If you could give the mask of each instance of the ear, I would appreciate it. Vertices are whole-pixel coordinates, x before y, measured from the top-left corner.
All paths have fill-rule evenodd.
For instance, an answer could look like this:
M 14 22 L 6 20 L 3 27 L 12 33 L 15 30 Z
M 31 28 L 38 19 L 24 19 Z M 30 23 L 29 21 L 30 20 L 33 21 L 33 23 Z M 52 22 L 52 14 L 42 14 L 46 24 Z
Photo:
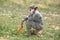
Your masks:
M 36 9 L 38 8 L 37 6 Z
M 39 7 L 35 7 L 35 11 L 37 8 Z

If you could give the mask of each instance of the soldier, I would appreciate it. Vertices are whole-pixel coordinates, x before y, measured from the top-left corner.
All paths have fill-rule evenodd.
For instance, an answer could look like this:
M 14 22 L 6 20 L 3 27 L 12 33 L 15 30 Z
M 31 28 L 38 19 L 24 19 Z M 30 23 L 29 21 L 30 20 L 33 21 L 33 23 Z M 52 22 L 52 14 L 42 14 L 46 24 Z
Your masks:
M 42 32 L 43 26 L 43 21 L 41 13 L 36 9 L 39 8 L 34 5 L 30 5 L 30 11 L 29 15 L 25 18 L 22 19 L 21 25 L 23 25 L 23 22 L 26 21 L 27 34 L 25 35 L 30 36 L 32 33 L 39 36 Z M 34 30 L 32 30 L 33 27 Z

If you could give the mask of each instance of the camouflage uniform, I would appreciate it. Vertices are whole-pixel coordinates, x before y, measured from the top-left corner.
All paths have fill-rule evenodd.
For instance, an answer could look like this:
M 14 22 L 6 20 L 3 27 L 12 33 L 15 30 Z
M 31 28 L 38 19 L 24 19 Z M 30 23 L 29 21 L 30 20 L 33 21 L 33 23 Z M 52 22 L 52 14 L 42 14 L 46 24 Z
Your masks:
M 31 13 L 25 18 L 24 18 L 26 22 L 26 26 L 28 31 L 30 32 L 31 30 L 31 28 L 33 28 L 40 31 L 41 29 L 42 31 L 43 25 L 43 21 L 41 13 L 37 10 L 36 9 L 35 13 L 31 14 Z

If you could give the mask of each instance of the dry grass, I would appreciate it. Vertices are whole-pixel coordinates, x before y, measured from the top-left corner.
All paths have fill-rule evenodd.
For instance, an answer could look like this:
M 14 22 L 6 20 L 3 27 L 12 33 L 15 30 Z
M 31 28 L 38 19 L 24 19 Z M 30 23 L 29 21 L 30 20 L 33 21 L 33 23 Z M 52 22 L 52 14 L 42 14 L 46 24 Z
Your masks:
M 57 0 L 58 4 L 55 3 L 55 1 L 50 2 L 52 1 L 49 0 L 44 0 L 46 1 L 42 0 L 36 0 L 38 1 L 31 0 L 27 1 L 29 0 L 22 1 L 24 0 L 9 0 L 11 1 L 7 0 L 8 1 L 4 0 L 0 0 L 0 40 L 57 40 L 57 39 L 60 40 L 60 5 L 59 0 L 58 2 Z M 25 17 L 26 17 L 27 13 L 28 15 L 28 11 L 29 9 L 28 8 L 30 4 L 34 4 L 32 3 L 37 4 L 35 5 L 39 7 L 38 10 L 42 13 L 44 21 L 44 27 L 43 31 L 44 31 L 42 35 L 42 37 L 38 37 L 34 35 L 31 36 L 27 38 L 28 37 L 24 36 L 24 34 L 26 30 L 25 22 L 24 24 L 23 33 L 21 34 L 16 35 L 16 33 L 18 29 L 18 28 L 20 25 L 21 19 Z M 48 5 L 47 6 L 47 4 L 48 4 Z M 53 6 L 53 4 L 54 4 L 54 5 Z M 23 38 L 24 38 L 25 39 L 23 39 Z

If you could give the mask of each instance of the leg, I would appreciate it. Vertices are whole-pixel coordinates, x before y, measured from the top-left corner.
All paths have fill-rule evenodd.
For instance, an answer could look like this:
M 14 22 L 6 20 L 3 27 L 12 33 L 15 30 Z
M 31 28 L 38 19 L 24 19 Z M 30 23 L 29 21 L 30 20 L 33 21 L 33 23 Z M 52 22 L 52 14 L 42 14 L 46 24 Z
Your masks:
M 31 23 L 30 22 L 26 22 L 26 27 L 27 31 L 26 36 L 30 36 L 31 34 Z
M 36 26 L 35 31 L 34 29 L 34 34 L 38 36 L 41 36 L 42 32 L 43 32 L 42 27 L 43 29 L 42 25 L 38 26 L 40 25 Z

